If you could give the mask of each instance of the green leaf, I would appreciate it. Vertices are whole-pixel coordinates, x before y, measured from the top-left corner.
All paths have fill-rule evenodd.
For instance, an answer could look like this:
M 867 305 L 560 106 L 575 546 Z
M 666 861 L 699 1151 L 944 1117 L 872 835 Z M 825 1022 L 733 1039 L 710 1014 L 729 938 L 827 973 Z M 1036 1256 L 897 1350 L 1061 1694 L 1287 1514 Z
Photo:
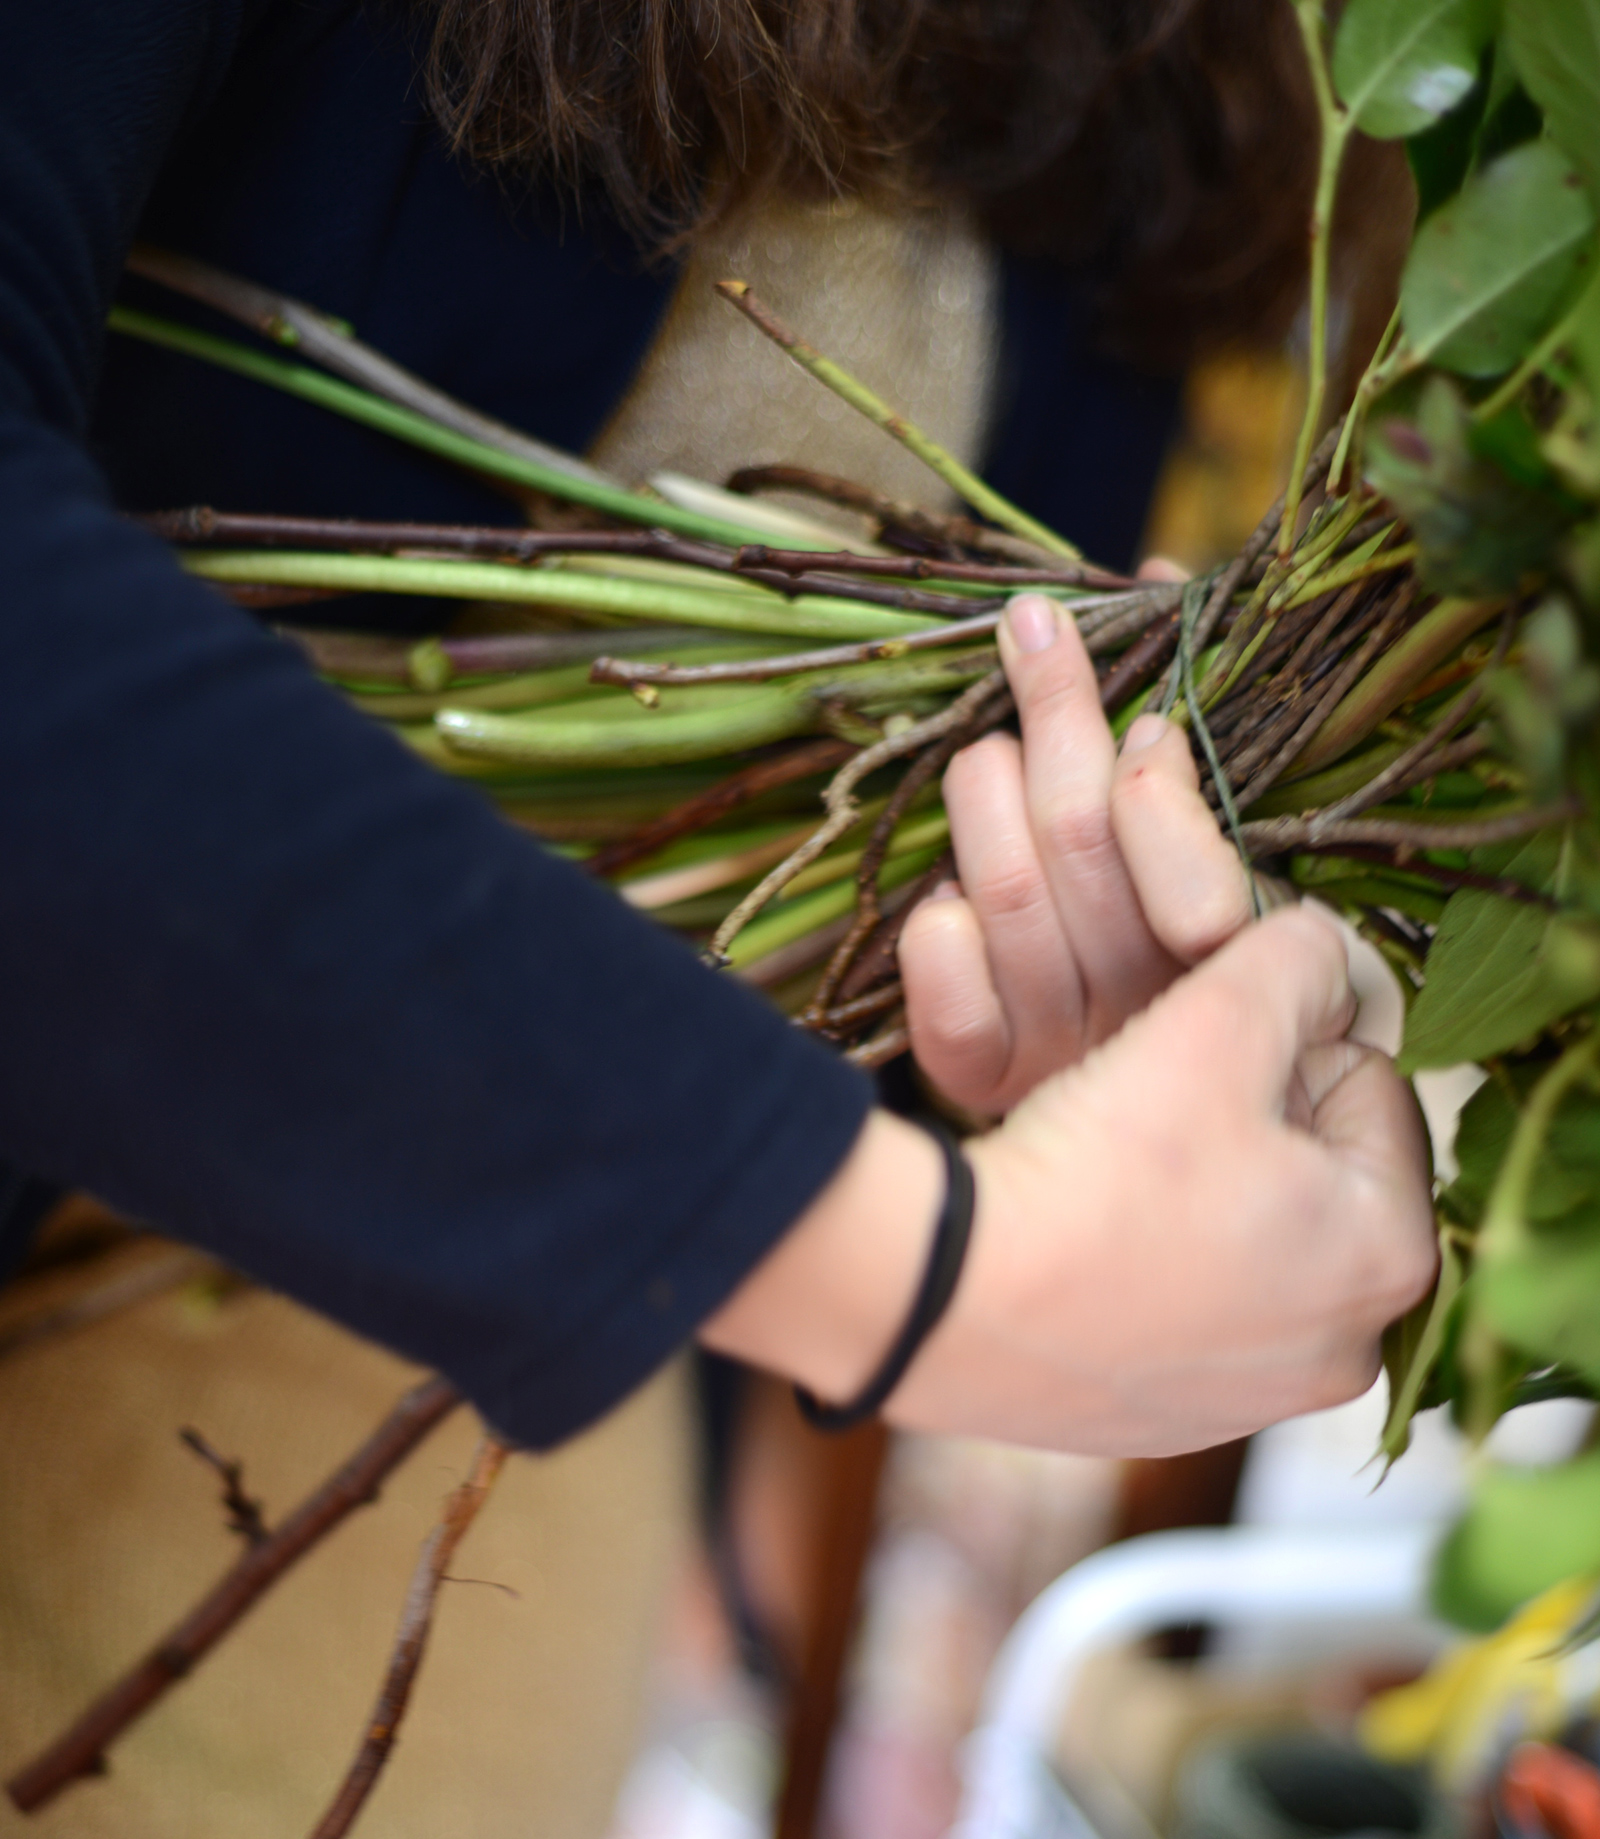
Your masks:
M 1592 1202 L 1559 1221 L 1522 1236 L 1512 1251 L 1482 1260 L 1473 1283 L 1476 1306 L 1498 1336 L 1541 1364 L 1557 1363 L 1577 1370 L 1592 1382 L 1600 1378 L 1600 1210 Z
M 1460 1296 L 1465 1273 L 1464 1256 L 1451 1231 L 1440 1234 L 1440 1272 L 1434 1291 L 1420 1300 L 1408 1314 L 1390 1326 L 1383 1338 L 1383 1358 L 1389 1386 L 1390 1404 L 1380 1441 L 1380 1450 L 1390 1465 L 1409 1447 L 1411 1422 L 1420 1406 L 1444 1344 L 1447 1328 Z
M 1416 357 L 1469 376 L 1495 376 L 1515 366 L 1570 297 L 1592 255 L 1593 210 L 1575 168 L 1553 144 L 1542 139 L 1519 147 L 1474 174 L 1460 193 L 1434 213 L 1418 230 L 1401 284 L 1401 313 L 1406 336 Z
M 1447 1538 L 1436 1559 L 1432 1594 L 1435 1607 L 1447 1618 L 1469 1628 L 1486 1631 L 1497 1626 L 1522 1603 L 1565 1579 L 1600 1567 L 1600 1451 L 1552 1467 L 1527 1469 L 1493 1464 L 1485 1470 L 1471 1505 Z
M 1528 571 L 1548 567 L 1558 540 L 1577 513 L 1577 502 L 1555 485 L 1549 468 L 1540 463 L 1539 471 L 1550 484 L 1533 485 L 1507 472 L 1506 461 L 1518 458 L 1513 444 L 1497 449 L 1507 416 L 1478 426 L 1471 423 L 1458 385 L 1439 373 L 1426 373 L 1391 392 L 1374 409 L 1366 446 L 1366 476 L 1405 517 L 1419 546 L 1418 572 L 1429 587 L 1443 593 L 1486 599 L 1514 589 Z
M 1431 126 L 1406 138 L 1406 153 L 1417 191 L 1417 221 L 1423 220 L 1459 190 L 1476 161 L 1489 93 L 1489 83 L 1482 74 L 1462 102 Z
M 1358 128 L 1380 139 L 1416 134 L 1454 109 L 1476 83 L 1481 52 L 1495 32 L 1497 0 L 1351 0 L 1341 19 L 1334 46 L 1332 70 L 1337 91 Z
M 1478 890 L 1463 890 L 1450 898 L 1427 960 L 1425 985 L 1409 1015 L 1399 1066 L 1405 1073 L 1485 1059 L 1517 1046 L 1572 1010 L 1600 996 L 1600 927 L 1583 917 L 1560 913 Z M 1505 871 L 1513 879 L 1537 888 L 1548 877 L 1558 839 L 1549 834 L 1531 840 Z
M 1506 39 L 1524 86 L 1543 111 L 1548 131 L 1582 173 L 1593 201 L 1600 205 L 1600 0 L 1506 0 Z

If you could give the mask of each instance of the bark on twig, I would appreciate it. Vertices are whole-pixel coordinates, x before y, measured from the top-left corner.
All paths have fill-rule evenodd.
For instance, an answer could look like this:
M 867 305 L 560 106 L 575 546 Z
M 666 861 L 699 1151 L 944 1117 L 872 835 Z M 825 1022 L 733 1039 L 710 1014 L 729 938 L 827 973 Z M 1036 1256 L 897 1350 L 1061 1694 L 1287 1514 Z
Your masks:
M 223 1486 L 222 1503 L 226 1512 L 228 1530 L 244 1538 L 250 1546 L 259 1546 L 270 1537 L 262 1501 L 247 1494 L 243 1488 L 243 1460 L 224 1458 L 200 1431 L 192 1427 L 183 1427 L 178 1433 L 180 1441 L 216 1473 Z
M 312 1839 L 343 1839 L 360 1813 L 393 1749 L 399 1723 L 404 1715 L 428 1639 L 439 1592 L 455 1552 L 483 1506 L 509 1453 L 508 1445 L 488 1435 L 480 1441 L 466 1479 L 448 1498 L 441 1520 L 425 1542 L 410 1584 L 386 1675 L 361 1746 L 335 1798 L 312 1832 Z
M 104 1772 L 107 1747 L 198 1663 L 284 1573 L 357 1508 L 375 1500 L 382 1482 L 462 1400 L 455 1387 L 436 1375 L 413 1387 L 361 1447 L 277 1527 L 267 1540 L 246 1552 L 216 1586 L 122 1678 L 101 1695 L 63 1735 L 9 1779 L 5 1787 L 12 1801 L 24 1814 L 40 1810 L 79 1777 Z

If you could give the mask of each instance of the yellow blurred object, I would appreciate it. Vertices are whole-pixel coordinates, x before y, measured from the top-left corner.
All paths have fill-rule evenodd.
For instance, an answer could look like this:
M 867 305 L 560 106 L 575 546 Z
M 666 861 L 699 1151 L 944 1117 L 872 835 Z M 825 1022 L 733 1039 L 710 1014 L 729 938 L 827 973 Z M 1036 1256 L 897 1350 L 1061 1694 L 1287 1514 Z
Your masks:
M 1596 1695 L 1595 1648 L 1568 1650 L 1563 1644 L 1594 1603 L 1597 1579 L 1587 1576 L 1565 1581 L 1536 1598 L 1495 1633 L 1466 1643 L 1441 1657 L 1420 1680 L 1376 1696 L 1363 1712 L 1359 1726 L 1360 1739 L 1375 1755 L 1392 1762 L 1430 1761 L 1440 1782 L 1451 1790 L 1466 1787 L 1497 1757 L 1509 1737 L 1554 1736 L 1581 1702 L 1591 1703 Z
M 1236 350 L 1201 361 L 1185 382 L 1183 427 L 1167 457 L 1158 480 L 1143 548 L 1145 553 L 1168 556 L 1195 571 L 1202 571 L 1231 556 L 1249 535 L 1280 490 L 1288 469 L 1303 393 L 1300 373 L 1287 354 L 1266 350 Z

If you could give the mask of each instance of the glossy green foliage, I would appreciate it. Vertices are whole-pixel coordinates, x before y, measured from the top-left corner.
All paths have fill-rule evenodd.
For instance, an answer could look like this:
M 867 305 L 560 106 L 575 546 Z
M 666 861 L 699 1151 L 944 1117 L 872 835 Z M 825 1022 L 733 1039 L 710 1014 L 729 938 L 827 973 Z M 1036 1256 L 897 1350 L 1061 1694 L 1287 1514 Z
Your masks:
M 1419 573 L 1435 591 L 1472 596 L 1505 592 L 1548 557 L 1552 545 L 1583 508 L 1561 489 L 1529 430 L 1526 442 L 1497 422 L 1474 424 L 1458 386 L 1435 372 L 1393 393 L 1375 409 L 1367 445 L 1367 479 L 1404 515 L 1420 547 Z M 1517 463 L 1507 466 L 1514 448 Z
M 1575 167 L 1553 143 L 1543 139 L 1518 147 L 1471 175 L 1459 194 L 1421 224 L 1405 269 L 1400 309 L 1407 339 L 1417 358 L 1466 376 L 1489 377 L 1511 370 L 1574 294 L 1593 255 L 1594 211 Z
M 1482 1476 L 1469 1509 L 1445 1542 L 1436 1565 L 1433 1593 L 1436 1607 L 1449 1618 L 1472 1629 L 1491 1630 L 1524 1601 L 1572 1575 L 1600 1566 L 1600 1451 L 1548 1468 L 1525 1468 L 1491 1465 Z
M 1584 176 L 1592 198 L 1600 205 L 1600 0 L 1505 0 L 1505 41 L 1525 88 L 1543 113 L 1548 132 Z
M 1451 897 L 1428 955 L 1426 983 L 1410 1013 L 1400 1064 L 1406 1072 L 1488 1058 L 1524 1043 L 1574 1008 L 1600 996 L 1600 928 L 1588 918 L 1470 888 Z M 1539 891 L 1552 885 L 1557 841 L 1547 833 L 1533 839 L 1514 856 L 1504 871 L 1507 878 Z
M 1378 138 L 1403 137 L 1423 130 L 1455 109 L 1476 83 L 1481 52 L 1494 33 L 1499 9 L 1496 0 L 1350 0 L 1341 20 L 1334 47 L 1332 71 L 1336 89 L 1357 127 Z

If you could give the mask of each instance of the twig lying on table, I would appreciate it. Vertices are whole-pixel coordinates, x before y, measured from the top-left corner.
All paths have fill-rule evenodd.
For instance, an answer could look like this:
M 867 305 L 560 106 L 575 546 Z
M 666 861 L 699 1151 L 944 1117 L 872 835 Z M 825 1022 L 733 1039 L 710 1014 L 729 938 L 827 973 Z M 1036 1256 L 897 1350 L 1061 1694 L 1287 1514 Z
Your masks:
M 249 1549 L 201 1601 L 64 1733 L 5 1783 L 12 1802 L 24 1814 L 40 1810 L 79 1777 L 104 1772 L 106 1748 L 196 1665 L 282 1575 L 357 1508 L 375 1501 L 382 1482 L 463 1399 L 453 1385 L 436 1375 L 413 1387 L 363 1445 L 260 1544 Z
M 425 1542 L 408 1591 L 389 1666 L 363 1742 L 333 1802 L 313 1830 L 312 1839 L 343 1839 L 364 1806 L 394 1745 L 398 1725 L 405 1712 L 430 1631 L 438 1595 L 454 1553 L 480 1512 L 509 1453 L 508 1445 L 488 1435 L 477 1446 L 466 1480 L 449 1496 L 441 1520 Z
M 227 1514 L 227 1529 L 237 1534 L 253 1547 L 263 1544 L 270 1535 L 264 1516 L 264 1503 L 244 1492 L 242 1460 L 224 1458 L 196 1428 L 184 1427 L 178 1433 L 180 1440 L 217 1474 L 223 1485 L 222 1502 Z
M 219 1267 L 209 1258 L 185 1249 L 174 1249 L 162 1256 L 138 1264 L 135 1268 L 115 1274 L 57 1307 L 47 1309 L 0 1333 L 0 1360 L 27 1348 L 95 1324 L 134 1305 L 217 1271 Z

